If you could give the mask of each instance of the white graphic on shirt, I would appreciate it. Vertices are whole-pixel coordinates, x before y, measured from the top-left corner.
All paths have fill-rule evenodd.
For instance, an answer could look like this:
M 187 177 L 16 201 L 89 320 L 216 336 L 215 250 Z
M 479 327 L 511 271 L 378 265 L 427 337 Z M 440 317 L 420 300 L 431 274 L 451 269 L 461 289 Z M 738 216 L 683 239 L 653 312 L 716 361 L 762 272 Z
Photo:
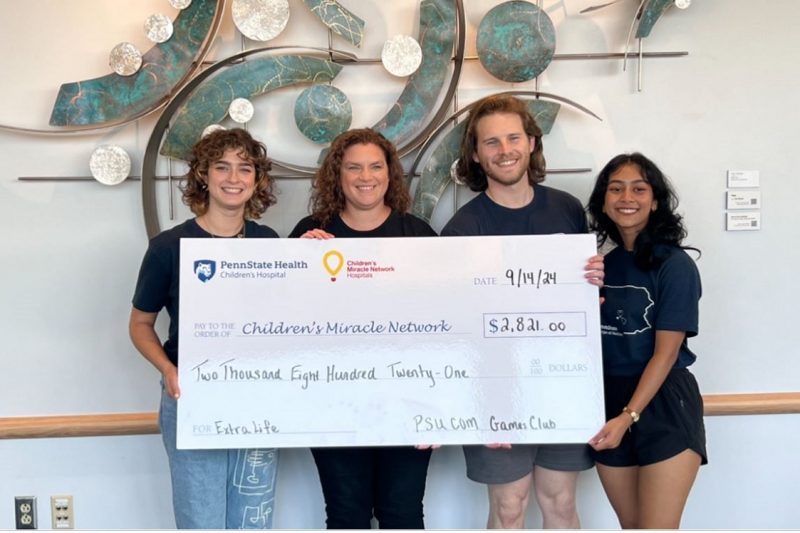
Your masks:
M 630 285 L 618 286 L 604 285 L 605 301 L 601 307 L 603 315 L 602 333 L 610 335 L 635 335 L 651 329 L 652 325 L 647 315 L 655 303 L 647 288 Z

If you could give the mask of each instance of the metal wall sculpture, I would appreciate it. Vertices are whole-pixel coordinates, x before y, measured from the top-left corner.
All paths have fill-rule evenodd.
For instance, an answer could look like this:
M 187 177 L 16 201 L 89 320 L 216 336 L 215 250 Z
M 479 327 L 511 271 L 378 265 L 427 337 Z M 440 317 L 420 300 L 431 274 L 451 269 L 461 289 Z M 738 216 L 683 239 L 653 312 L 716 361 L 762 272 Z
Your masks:
M 61 85 L 49 123 L 58 130 L 33 130 L 0 125 L 4 128 L 22 132 L 66 133 L 111 127 L 134 121 L 164 106 L 148 141 L 143 160 L 142 194 L 147 232 L 152 236 L 161 230 L 156 210 L 156 170 L 159 157 L 187 160 L 192 145 L 209 129 L 223 127 L 226 119 L 245 124 L 253 116 L 258 99 L 287 86 L 308 85 L 295 102 L 294 117 L 298 130 L 315 143 L 326 144 L 351 124 L 352 104 L 345 93 L 332 84 L 342 69 L 377 62 L 336 49 L 330 37 L 335 35 L 360 48 L 364 38 L 367 23 L 335 0 L 302 0 L 304 4 L 329 30 L 329 48 L 290 47 L 266 47 L 246 49 L 197 72 L 220 26 L 225 0 L 169 1 L 173 6 L 182 10 L 172 22 L 154 14 L 145 25 L 155 46 L 142 55 L 141 69 L 122 63 L 123 73 Z M 401 94 L 373 126 L 397 145 L 401 156 L 417 151 L 408 178 L 419 178 L 413 205 L 414 212 L 429 220 L 442 194 L 453 181 L 450 170 L 455 159 L 467 107 L 459 107 L 455 99 L 465 57 L 465 9 L 463 0 L 421 0 L 419 4 L 419 31 L 417 39 L 401 35 L 385 45 L 384 67 L 394 75 L 408 76 Z M 555 58 L 556 29 L 543 7 L 524 0 L 511 0 L 493 7 L 483 16 L 476 38 L 477 58 L 487 71 L 504 83 L 520 83 L 537 78 Z M 239 31 L 255 40 L 278 34 L 290 20 L 287 0 L 254 3 L 247 0 L 233 0 Z M 599 120 L 598 116 L 579 104 L 559 96 L 535 91 L 514 91 L 527 100 L 543 131 L 549 132 L 563 103 Z M 686 7 L 691 0 L 640 0 L 630 30 L 638 21 L 637 39 L 648 37 L 656 21 L 672 6 Z M 111 184 L 120 182 L 120 158 L 97 157 L 96 179 Z M 275 160 L 275 166 L 288 172 L 287 177 L 308 177 L 317 169 L 297 162 Z M 113 175 L 101 167 L 104 160 L 116 164 Z M 617 3 L 612 1 L 583 10 L 589 12 Z M 266 4 L 273 15 L 252 10 Z M 102 154 L 115 154 L 114 148 L 105 148 Z M 616 54 L 597 54 L 609 58 Z

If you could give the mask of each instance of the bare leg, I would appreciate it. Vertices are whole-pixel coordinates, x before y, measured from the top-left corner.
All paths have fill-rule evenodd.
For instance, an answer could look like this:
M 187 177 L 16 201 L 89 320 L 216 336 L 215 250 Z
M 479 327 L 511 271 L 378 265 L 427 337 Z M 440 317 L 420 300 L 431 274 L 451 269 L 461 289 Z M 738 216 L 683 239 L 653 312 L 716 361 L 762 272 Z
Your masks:
M 488 484 L 488 489 L 490 508 L 487 529 L 520 529 L 524 527 L 524 519 L 528 504 L 533 475 L 531 473 L 518 480 L 503 484 Z
M 639 528 L 638 510 L 639 506 L 638 488 L 639 484 L 639 466 L 623 467 L 614 467 L 598 464 L 596 466 L 602 484 L 610 503 L 616 514 L 622 528 L 627 529 L 635 529 Z
M 576 487 L 578 472 L 558 471 L 548 469 L 535 465 L 533 476 L 533 481 L 537 502 L 542 512 L 544 529 L 580 529 L 580 523 L 576 508 Z
M 701 463 L 701 457 L 692 450 L 688 449 L 671 458 L 639 469 L 639 527 L 650 529 L 676 529 L 680 527 L 681 516 Z

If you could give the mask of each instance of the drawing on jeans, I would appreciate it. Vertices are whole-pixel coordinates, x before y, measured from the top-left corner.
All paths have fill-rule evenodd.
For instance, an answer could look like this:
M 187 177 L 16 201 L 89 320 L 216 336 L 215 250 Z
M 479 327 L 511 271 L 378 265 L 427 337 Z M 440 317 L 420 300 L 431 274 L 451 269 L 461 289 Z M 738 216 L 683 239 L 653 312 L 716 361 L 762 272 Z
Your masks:
M 260 507 L 244 506 L 241 529 L 264 529 L 269 527 L 270 521 L 270 515 L 273 510 L 273 501 L 271 498 L 270 501 L 261 503 Z
M 274 450 L 252 449 L 239 449 L 237 453 L 237 461 L 235 466 L 234 485 L 241 495 L 259 495 L 274 492 L 275 468 L 276 459 Z

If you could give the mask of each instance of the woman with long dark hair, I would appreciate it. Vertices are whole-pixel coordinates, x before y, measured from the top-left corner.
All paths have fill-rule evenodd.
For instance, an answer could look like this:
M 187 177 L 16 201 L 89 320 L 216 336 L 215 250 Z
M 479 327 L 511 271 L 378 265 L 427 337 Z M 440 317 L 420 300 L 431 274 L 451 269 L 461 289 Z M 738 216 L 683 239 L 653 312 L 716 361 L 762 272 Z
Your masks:
M 668 180 L 656 165 L 641 153 L 616 155 L 600 172 L 589 201 L 588 209 L 592 226 L 601 245 L 609 239 L 618 246 L 605 256 L 605 281 L 601 311 L 606 413 L 607 423 L 590 441 L 601 482 L 623 528 L 678 529 L 684 507 L 700 466 L 707 463 L 702 399 L 695 378 L 687 368 L 697 359 L 686 341 L 698 332 L 698 303 L 701 293 L 699 273 L 683 242 L 686 235 L 681 216 L 676 212 L 677 198 Z

